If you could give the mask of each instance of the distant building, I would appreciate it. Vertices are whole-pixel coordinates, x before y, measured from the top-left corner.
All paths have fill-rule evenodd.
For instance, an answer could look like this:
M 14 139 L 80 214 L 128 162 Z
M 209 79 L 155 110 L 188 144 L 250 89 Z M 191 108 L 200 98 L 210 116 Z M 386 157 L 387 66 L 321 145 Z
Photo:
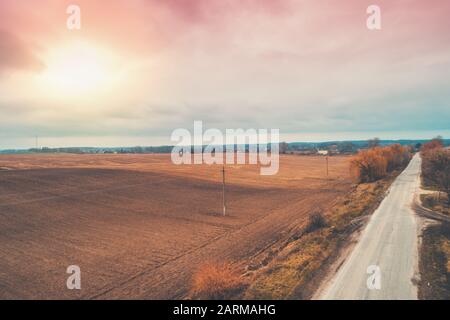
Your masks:
M 328 155 L 331 155 L 329 156 L 339 154 L 338 146 L 336 145 L 330 145 L 328 148 Z

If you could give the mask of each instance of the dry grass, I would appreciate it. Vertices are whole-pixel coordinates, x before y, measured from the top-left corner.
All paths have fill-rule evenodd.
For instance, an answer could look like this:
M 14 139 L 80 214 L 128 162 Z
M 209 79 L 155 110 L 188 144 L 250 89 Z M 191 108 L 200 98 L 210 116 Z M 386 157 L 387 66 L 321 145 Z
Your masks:
M 448 203 L 447 199 L 447 195 L 443 192 L 438 196 L 436 192 L 436 194 L 423 194 L 419 197 L 421 197 L 421 201 L 424 206 L 432 210 L 446 215 L 450 215 L 450 207 L 446 204 Z
M 421 276 L 421 281 L 419 285 L 419 298 L 427 300 L 450 300 L 450 224 L 445 224 L 436 225 L 428 227 L 423 233 L 419 264 Z
M 441 250 L 443 253 L 446 259 L 446 269 L 448 274 L 450 274 L 450 239 L 448 238 L 444 238 L 446 239 L 442 239 L 441 244 Z
M 192 284 L 192 297 L 200 299 L 209 299 L 216 300 L 231 299 L 242 291 L 245 286 L 245 283 L 237 272 L 232 267 L 230 263 L 215 263 L 209 262 L 199 268 L 198 271 L 194 274 Z
M 297 289 L 307 287 L 315 272 L 320 269 L 323 262 L 332 255 L 337 243 L 333 243 L 327 240 L 330 233 L 330 229 L 323 229 L 315 232 L 304 235 L 300 239 L 289 244 L 268 267 L 259 274 L 253 282 L 245 294 L 245 299 L 305 299 L 309 298 L 309 294 L 304 290 Z
M 326 219 L 321 211 L 317 212 L 314 212 L 314 213 L 310 215 L 308 223 L 305 229 L 306 232 L 313 232 L 317 230 L 325 227 L 328 225 Z

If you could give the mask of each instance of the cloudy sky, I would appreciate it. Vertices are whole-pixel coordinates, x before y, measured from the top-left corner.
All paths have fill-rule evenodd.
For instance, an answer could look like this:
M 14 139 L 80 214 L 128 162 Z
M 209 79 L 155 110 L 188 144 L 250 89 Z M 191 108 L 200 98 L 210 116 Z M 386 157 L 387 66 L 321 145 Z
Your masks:
M 383 138 L 429 138 L 437 134 L 450 136 L 450 2 L 446 0 L 370 0 L 121 0 L 73 0 L 1 0 L 0 5 L 0 149 L 33 147 L 37 135 L 42 146 L 114 146 L 166 144 L 175 128 L 192 128 L 194 120 L 203 120 L 206 128 L 279 128 L 284 141 L 310 141 L 344 139 L 363 139 L 375 136 Z M 380 5 L 382 17 L 382 30 L 371 31 L 366 28 L 367 8 L 371 4 Z M 81 30 L 69 30 L 66 26 L 67 8 L 72 3 L 81 8 Z

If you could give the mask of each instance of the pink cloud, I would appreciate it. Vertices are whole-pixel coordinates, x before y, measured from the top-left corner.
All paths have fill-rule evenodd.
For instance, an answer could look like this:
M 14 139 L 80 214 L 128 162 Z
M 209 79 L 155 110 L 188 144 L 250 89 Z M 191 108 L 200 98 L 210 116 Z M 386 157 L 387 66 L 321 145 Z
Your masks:
M 371 43 L 373 48 L 386 49 L 386 45 L 404 40 L 418 46 L 425 42 L 439 45 L 448 40 L 448 33 L 443 31 L 450 29 L 450 21 L 447 17 L 450 7 L 450 2 L 443 0 L 436 0 L 431 4 L 421 0 L 403 1 L 379 0 L 375 2 L 382 8 L 383 30 L 376 34 L 370 34 L 365 27 L 366 9 L 373 1 L 350 0 L 346 1 L 324 0 L 173 0 L 96 1 L 88 0 L 80 0 L 76 2 L 82 9 L 82 29 L 77 35 L 92 39 L 101 43 L 110 44 L 118 50 L 143 54 L 158 52 L 164 48 L 176 46 L 184 41 L 193 41 L 192 46 L 201 46 L 202 50 L 214 52 L 218 45 L 224 48 L 237 45 L 243 52 L 255 42 L 265 42 L 269 46 L 273 41 L 273 46 L 269 51 L 295 54 L 325 50 L 334 43 L 350 45 L 342 54 L 347 52 L 350 56 L 363 45 Z M 71 1 L 43 0 L 36 3 L 5 0 L 0 3 L 0 28 L 17 35 L 25 42 L 40 42 L 43 46 L 74 36 L 65 29 L 66 7 Z M 277 47 L 281 43 L 285 43 L 289 50 Z
M 43 63 L 36 57 L 30 47 L 24 44 L 18 37 L 13 34 L 6 31 L 0 29 L 0 71 L 19 69 L 22 70 L 39 70 L 44 67 Z

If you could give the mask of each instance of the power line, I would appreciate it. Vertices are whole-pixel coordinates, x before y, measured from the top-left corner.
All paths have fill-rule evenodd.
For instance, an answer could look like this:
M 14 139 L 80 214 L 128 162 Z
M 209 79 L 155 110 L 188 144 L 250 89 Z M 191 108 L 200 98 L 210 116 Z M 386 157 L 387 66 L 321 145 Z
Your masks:
M 223 216 L 226 216 L 226 203 L 225 186 L 225 165 L 223 164 L 222 172 L 223 182 Z

